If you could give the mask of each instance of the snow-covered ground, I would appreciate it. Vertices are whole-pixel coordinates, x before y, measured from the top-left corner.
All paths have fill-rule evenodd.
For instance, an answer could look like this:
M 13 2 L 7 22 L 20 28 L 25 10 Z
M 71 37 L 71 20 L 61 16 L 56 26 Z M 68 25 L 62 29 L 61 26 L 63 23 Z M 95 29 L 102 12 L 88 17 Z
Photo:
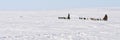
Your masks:
M 30 11 L 25 10 L 21 11 L 19 10 L 15 11 L 11 10 L 1 10 L 0 13 L 0 40 L 119 40 L 120 38 L 120 20 L 119 22 L 120 18 L 120 9 L 114 8 L 110 8 L 106 10 L 107 9 L 101 8 L 83 8 L 79 9 L 73 9 L 69 10 L 71 15 L 71 19 L 70 20 L 64 19 L 58 19 L 58 17 L 65 16 L 67 16 L 68 12 L 68 10 L 56 10 L 42 11 L 34 10 L 35 11 L 28 10 Z M 96 18 L 104 18 L 102 17 L 106 14 L 108 14 L 109 18 L 109 20 L 107 21 L 98 21 L 84 20 L 80 20 L 79 17 L 86 17 L 91 18 L 89 17 Z

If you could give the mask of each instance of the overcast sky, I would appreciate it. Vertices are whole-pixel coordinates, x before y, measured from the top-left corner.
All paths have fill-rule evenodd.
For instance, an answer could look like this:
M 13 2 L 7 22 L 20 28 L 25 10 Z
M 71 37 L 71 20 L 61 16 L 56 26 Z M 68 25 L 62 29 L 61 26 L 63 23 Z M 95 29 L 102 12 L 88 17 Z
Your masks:
M 91 8 L 98 7 L 120 7 L 120 0 L 0 0 L 0 9 L 14 9 L 21 10 L 22 8 L 22 10 L 26 9 L 30 9 L 33 10 L 31 9 L 44 10 L 55 9 L 59 9 L 72 8 L 88 8 L 93 7 Z

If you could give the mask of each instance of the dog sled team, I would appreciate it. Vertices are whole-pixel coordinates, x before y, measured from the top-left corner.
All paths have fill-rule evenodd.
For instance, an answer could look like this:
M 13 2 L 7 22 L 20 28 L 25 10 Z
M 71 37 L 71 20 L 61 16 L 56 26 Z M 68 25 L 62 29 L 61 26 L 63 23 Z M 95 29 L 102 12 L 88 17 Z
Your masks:
M 108 19 L 108 17 L 106 13 L 105 16 L 102 18 L 91 18 L 79 17 L 79 19 L 83 20 L 87 20 L 90 19 L 88 20 L 99 21 L 107 21 Z M 58 19 L 71 19 L 70 15 L 69 13 L 67 17 L 58 17 Z

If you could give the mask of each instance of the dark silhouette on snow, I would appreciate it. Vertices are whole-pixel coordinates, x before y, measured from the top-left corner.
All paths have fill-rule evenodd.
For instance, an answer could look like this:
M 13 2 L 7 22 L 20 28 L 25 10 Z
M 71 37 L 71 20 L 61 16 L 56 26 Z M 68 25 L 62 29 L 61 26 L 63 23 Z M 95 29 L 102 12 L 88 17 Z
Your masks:
M 58 19 L 70 19 L 70 15 L 69 13 L 67 17 L 58 17 Z
M 86 18 L 83 19 L 86 20 Z
M 108 17 L 106 13 L 103 19 L 105 21 L 109 20 L 108 19 Z
M 88 20 L 99 21 L 107 21 L 108 19 L 108 17 L 106 13 L 104 17 L 105 18 L 91 18 L 79 17 L 79 19 L 87 20 L 90 19 Z
M 70 19 L 70 15 L 69 13 L 67 19 Z
M 90 18 L 90 20 L 97 21 L 102 21 L 102 19 L 98 18 Z
M 79 19 L 84 19 L 81 17 L 79 17 Z
M 107 21 L 108 19 L 108 17 L 106 13 L 104 17 L 105 18 L 89 18 L 83 17 L 79 17 L 79 19 L 84 20 L 88 20 L 99 21 Z M 67 17 L 58 17 L 58 19 L 71 19 L 70 15 L 69 13 Z

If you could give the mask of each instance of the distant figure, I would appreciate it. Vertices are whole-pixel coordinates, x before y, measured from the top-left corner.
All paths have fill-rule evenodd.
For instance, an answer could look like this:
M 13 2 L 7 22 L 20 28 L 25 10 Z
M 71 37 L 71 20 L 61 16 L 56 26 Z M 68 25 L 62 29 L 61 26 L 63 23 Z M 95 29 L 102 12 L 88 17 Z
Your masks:
M 85 20 L 86 20 L 86 18 L 82 18 Z
M 67 17 L 58 17 L 58 19 L 70 19 L 70 15 L 69 13 Z
M 67 19 L 70 19 L 70 15 L 69 13 Z
M 105 21 L 109 20 L 108 19 L 108 17 L 106 13 L 103 19 Z

